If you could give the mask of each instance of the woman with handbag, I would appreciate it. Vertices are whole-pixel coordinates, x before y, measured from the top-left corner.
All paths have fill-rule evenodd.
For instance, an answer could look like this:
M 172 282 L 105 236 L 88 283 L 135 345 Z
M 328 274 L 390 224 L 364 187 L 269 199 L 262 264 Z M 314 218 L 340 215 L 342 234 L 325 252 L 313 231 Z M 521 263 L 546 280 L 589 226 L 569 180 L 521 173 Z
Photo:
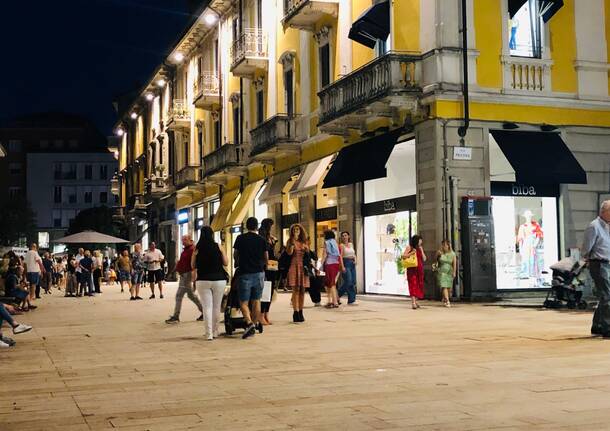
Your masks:
M 340 272 L 345 272 L 345 268 L 343 264 L 343 260 L 335 237 L 335 233 L 331 230 L 326 230 L 324 234 L 325 241 L 324 245 L 322 261 L 324 266 L 325 278 L 325 283 L 328 297 L 327 308 L 338 308 L 338 296 L 336 287 L 338 277 Z
M 259 234 L 264 238 L 266 242 L 268 255 L 269 259 L 267 268 L 265 272 L 265 283 L 271 283 L 271 297 L 269 301 L 261 302 L 261 313 L 260 320 L 263 325 L 271 325 L 272 323 L 269 316 L 271 301 L 275 292 L 278 275 L 278 264 L 275 249 L 278 240 L 271 234 L 271 229 L 274 224 L 273 220 L 269 218 L 265 218 L 261 222 L 259 230 Z
M 437 277 L 439 286 L 442 292 L 442 300 L 445 307 L 451 307 L 449 297 L 449 293 L 452 288 L 457 272 L 457 261 L 456 254 L 452 251 L 452 247 L 448 240 L 443 240 L 440 249 L 437 253 Z
M 293 322 L 295 323 L 304 322 L 303 309 L 305 289 L 309 287 L 309 277 L 306 271 L 305 261 L 309 249 L 306 242 L 307 240 L 305 231 L 302 226 L 298 224 L 293 224 L 290 229 L 289 238 L 286 245 L 286 251 L 287 255 L 291 256 L 291 260 L 287 277 L 287 284 L 292 290 Z
M 423 249 L 423 240 L 418 234 L 411 237 L 409 246 L 405 250 L 402 255 L 404 263 L 407 269 L 407 277 L 408 287 L 413 309 L 421 308 L 417 300 L 424 298 L 424 272 L 423 265 L 427 258 Z M 415 264 L 414 260 L 414 256 L 417 261 Z
M 201 230 L 200 238 L 192 255 L 190 264 L 193 274 L 194 283 L 202 303 L 205 328 L 205 335 L 207 340 L 210 341 L 219 336 L 218 326 L 219 318 L 223 296 L 228 279 L 228 275 L 225 268 L 228 264 L 228 259 L 224 251 L 214 239 L 214 231 L 208 226 L 204 226 Z

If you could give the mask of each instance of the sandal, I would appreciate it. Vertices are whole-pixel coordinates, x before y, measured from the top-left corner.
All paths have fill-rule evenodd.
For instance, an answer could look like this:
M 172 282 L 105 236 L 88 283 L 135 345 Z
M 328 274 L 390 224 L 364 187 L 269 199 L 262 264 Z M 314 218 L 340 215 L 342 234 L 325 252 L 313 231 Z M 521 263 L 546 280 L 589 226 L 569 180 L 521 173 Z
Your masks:
M 325 308 L 330 309 L 330 308 L 334 308 L 334 304 L 330 303 L 327 303 L 325 306 Z

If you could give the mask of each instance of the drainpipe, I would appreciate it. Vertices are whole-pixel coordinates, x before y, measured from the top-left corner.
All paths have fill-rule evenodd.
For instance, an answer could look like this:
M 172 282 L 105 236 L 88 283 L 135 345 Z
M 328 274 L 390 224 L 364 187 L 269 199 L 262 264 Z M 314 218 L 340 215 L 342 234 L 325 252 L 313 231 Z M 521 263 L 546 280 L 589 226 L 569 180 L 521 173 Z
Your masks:
M 462 49 L 463 71 L 463 81 L 464 117 L 464 125 L 458 128 L 458 134 L 460 137 L 460 144 L 464 146 L 464 138 L 466 135 L 470 124 L 469 105 L 469 86 L 468 63 L 468 44 L 467 21 L 467 0 L 461 0 L 462 26 Z

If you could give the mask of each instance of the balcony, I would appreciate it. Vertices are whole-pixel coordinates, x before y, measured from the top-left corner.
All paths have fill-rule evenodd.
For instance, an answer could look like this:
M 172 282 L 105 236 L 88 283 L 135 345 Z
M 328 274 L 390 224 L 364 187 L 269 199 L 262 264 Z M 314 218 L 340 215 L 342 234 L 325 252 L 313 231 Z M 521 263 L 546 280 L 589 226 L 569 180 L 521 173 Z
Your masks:
M 289 27 L 307 30 L 313 30 L 316 23 L 327 17 L 337 18 L 338 14 L 339 3 L 338 0 L 284 0 L 284 16 L 282 20 L 284 27 Z
M 144 195 L 140 193 L 136 193 L 136 194 L 131 195 L 128 200 L 128 208 L 131 210 L 145 210 L 148 206 L 145 201 L 144 196 Z
M 318 93 L 320 100 L 320 113 L 319 126 L 322 131 L 337 134 L 344 134 L 346 128 L 364 128 L 365 124 L 381 117 L 390 121 L 394 118 L 398 118 L 407 111 L 413 112 L 417 110 L 418 100 L 422 93 L 422 67 L 421 56 L 397 53 L 388 53 L 378 58 L 345 76 L 326 87 Z
M 154 176 L 149 179 L 145 180 L 145 195 L 148 200 L 153 199 L 157 199 L 163 197 L 169 193 L 170 189 L 167 183 L 167 179 L 162 177 L 154 177 Z
M 501 60 L 503 65 L 504 83 L 504 92 L 508 93 L 525 94 L 536 94 L 549 93 L 551 90 L 551 68 L 553 64 L 553 60 L 548 60 L 531 58 L 504 56 Z
M 125 222 L 126 219 L 125 210 L 123 207 L 113 207 L 112 210 L 112 219 L 113 223 L 121 224 Z
M 251 131 L 252 145 L 250 156 L 256 161 L 274 160 L 276 157 L 298 152 L 300 149 L 300 143 L 302 140 L 298 138 L 297 127 L 297 121 L 299 117 L 294 115 L 290 116 L 286 114 L 279 114 L 272 117 Z
M 205 72 L 194 82 L 194 94 L 195 96 L 194 103 L 196 107 L 207 110 L 212 110 L 213 106 L 220 104 L 220 95 L 219 90 L 220 86 L 218 75 L 214 72 Z
M 185 187 L 196 183 L 200 181 L 201 177 L 201 170 L 199 166 L 188 166 L 179 170 L 174 176 L 174 183 L 176 187 Z
M 169 110 L 168 115 L 168 122 L 167 127 L 172 130 L 185 129 L 191 130 L 190 129 L 191 113 L 188 105 L 185 99 L 175 99 L 172 104 Z
M 263 71 L 267 69 L 268 63 L 267 38 L 262 29 L 256 28 L 247 28 L 232 45 L 230 54 L 231 56 L 231 65 L 230 70 L 235 76 L 248 78 L 253 76 L 257 70 Z
M 245 167 L 247 163 L 246 150 L 243 145 L 225 144 L 203 158 L 203 180 L 215 183 L 222 184 L 231 177 L 240 176 L 246 171 Z

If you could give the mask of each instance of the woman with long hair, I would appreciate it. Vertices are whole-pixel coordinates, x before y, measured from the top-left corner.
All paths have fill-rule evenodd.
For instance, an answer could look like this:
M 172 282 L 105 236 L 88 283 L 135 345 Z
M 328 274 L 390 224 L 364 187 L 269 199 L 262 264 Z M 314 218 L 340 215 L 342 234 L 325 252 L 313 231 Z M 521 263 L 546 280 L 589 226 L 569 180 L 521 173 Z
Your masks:
M 437 280 L 442 293 L 442 300 L 445 307 L 451 307 L 449 296 L 457 273 L 457 260 L 455 252 L 453 252 L 450 242 L 446 239 L 441 242 L 441 247 L 437 253 L 437 262 L 438 266 L 437 271 Z
M 299 224 L 295 224 L 290 227 L 289 238 L 286 245 L 286 252 L 291 258 L 291 262 L 288 271 L 287 284 L 292 290 L 293 322 L 297 323 L 305 321 L 303 314 L 304 297 L 305 291 L 309 286 L 309 276 L 305 271 L 305 267 L 304 263 L 306 254 L 308 251 L 306 230 Z
M 191 260 L 191 265 L 196 288 L 202 303 L 205 328 L 205 338 L 210 341 L 219 336 L 218 325 L 222 300 L 227 282 L 225 268 L 228 264 L 227 256 L 218 243 L 215 242 L 213 230 L 208 226 L 204 226 L 201 230 L 200 238 L 192 255 Z
M 417 266 L 415 267 L 407 268 L 407 278 L 409 293 L 412 303 L 412 308 L 415 309 L 421 308 L 417 300 L 424 298 L 424 272 L 423 265 L 427 258 L 423 249 L 423 241 L 420 235 L 414 235 L 411 238 L 408 246 L 403 253 L 403 258 L 409 258 L 416 254 L 417 258 Z
M 353 305 L 356 301 L 356 257 L 355 248 L 352 242 L 350 232 L 342 231 L 340 237 L 341 241 L 339 247 L 345 269 L 343 276 L 343 282 L 339 289 L 338 296 L 340 299 L 343 294 L 347 294 L 348 300 L 348 305 Z
M 333 230 L 328 230 L 323 233 L 325 239 L 322 259 L 325 275 L 325 283 L 327 291 L 328 301 L 326 305 L 327 308 L 338 308 L 338 296 L 336 286 L 338 277 L 340 272 L 345 272 L 345 269 L 339 247 L 335 238 L 335 234 Z
M 277 240 L 271 233 L 271 230 L 274 224 L 273 220 L 269 218 L 265 218 L 261 222 L 259 229 L 259 234 L 265 239 L 266 243 L 269 261 L 277 261 L 275 251 Z M 269 315 L 271 300 L 268 302 L 261 302 L 261 313 L 260 320 L 263 325 L 272 325 Z M 278 272 L 276 267 L 275 270 L 269 270 L 269 267 L 265 272 L 265 279 L 267 282 L 271 282 L 272 290 L 271 295 L 272 297 L 276 287 Z

